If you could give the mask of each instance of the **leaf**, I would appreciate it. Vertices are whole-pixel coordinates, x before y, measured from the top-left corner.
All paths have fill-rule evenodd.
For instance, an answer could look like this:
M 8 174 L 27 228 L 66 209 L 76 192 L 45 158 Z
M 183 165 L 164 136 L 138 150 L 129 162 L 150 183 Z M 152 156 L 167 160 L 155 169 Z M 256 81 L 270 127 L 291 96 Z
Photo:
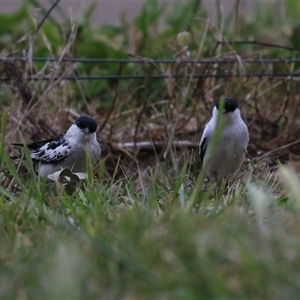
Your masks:
M 73 173 L 69 168 L 65 168 L 63 169 L 47 176 L 54 184 L 51 188 L 57 191 L 56 192 L 60 193 L 62 188 L 68 195 L 72 195 L 78 188 L 83 189 L 84 189 L 85 185 L 84 184 L 88 176 L 88 174 L 79 172 L 77 173 Z
M 73 173 L 69 168 L 65 168 L 61 170 L 47 176 L 49 179 L 55 182 L 60 182 L 62 177 L 69 182 L 73 181 L 77 182 L 87 179 L 88 174 L 84 173 Z

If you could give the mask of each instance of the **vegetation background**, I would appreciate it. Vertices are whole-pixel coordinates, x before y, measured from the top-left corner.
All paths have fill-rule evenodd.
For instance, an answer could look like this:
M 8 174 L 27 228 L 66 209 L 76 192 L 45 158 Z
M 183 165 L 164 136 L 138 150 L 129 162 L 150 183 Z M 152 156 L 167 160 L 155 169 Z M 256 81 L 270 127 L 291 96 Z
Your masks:
M 300 7 L 298 1 L 256 1 L 253 11 L 245 10 L 240 1 L 234 1 L 233 10 L 225 16 L 221 8 L 221 1 L 215 1 L 217 16 L 212 20 L 198 0 L 179 4 L 175 2 L 162 3 L 148 0 L 139 15 L 132 21 L 122 18 L 119 26 L 107 25 L 89 26 L 93 5 L 78 19 L 59 22 L 40 8 L 39 1 L 28 1 L 15 13 L 0 15 L 1 142 L 0 155 L 1 172 L 0 225 L 0 298 L 42 298 L 106 298 L 129 299 L 154 298 L 174 299 L 249 298 L 297 298 L 300 292 L 299 281 L 300 240 L 299 235 L 300 184 L 297 176 L 299 145 L 299 95 Z M 92 115 L 99 123 L 98 136 L 103 152 L 100 164 L 85 183 L 71 191 L 61 183 L 47 184 L 35 176 L 29 161 L 29 173 L 24 174 L 23 166 L 14 165 L 8 156 L 15 152 L 10 143 L 50 138 L 62 132 L 81 114 Z M 249 154 L 240 175 L 228 190 L 216 193 L 209 187 L 203 190 L 203 178 L 197 158 L 197 143 L 216 99 L 224 95 L 237 97 L 250 133 Z M 187 59 L 210 59 L 211 63 L 181 63 Z M 73 58 L 103 58 L 111 61 L 73 61 Z M 277 163 L 291 161 L 288 165 L 277 168 Z M 157 61 L 175 58 L 176 63 Z M 59 11 L 59 0 L 53 10 Z M 198 78 L 190 75 L 205 74 Z M 136 59 L 128 64 L 127 59 Z

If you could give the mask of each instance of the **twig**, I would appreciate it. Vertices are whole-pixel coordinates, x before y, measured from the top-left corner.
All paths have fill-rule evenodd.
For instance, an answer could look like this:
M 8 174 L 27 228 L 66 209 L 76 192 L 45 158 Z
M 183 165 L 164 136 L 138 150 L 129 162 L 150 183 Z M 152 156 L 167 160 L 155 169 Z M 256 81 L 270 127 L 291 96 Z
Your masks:
M 139 141 L 141 142 L 132 142 L 116 143 L 116 147 L 120 149 L 124 148 L 130 150 L 138 149 L 140 151 L 149 151 L 160 150 L 166 147 L 167 142 L 144 141 Z M 175 148 L 181 148 L 194 149 L 198 147 L 198 146 L 199 145 L 189 141 L 184 140 L 182 141 L 173 141 L 172 144 Z
M 142 121 L 142 117 L 148 105 L 149 100 L 148 96 L 146 100 L 147 101 L 144 101 L 140 112 L 136 115 L 136 124 L 134 130 L 134 143 L 136 143 L 137 139 L 138 130 L 141 122 Z M 144 87 L 145 86 L 146 88 L 148 80 L 151 78 L 151 74 L 152 68 L 149 68 L 149 71 L 147 75 L 148 75 L 145 79 Z
M 23 72 L 20 70 L 15 61 L 6 60 L 4 63 L 4 70 L 9 80 L 11 80 L 15 88 L 16 88 L 20 95 L 24 103 L 28 104 L 30 101 L 32 97 L 32 92 L 30 88 L 28 86 L 25 79 L 24 80 Z
M 117 79 L 115 93 L 113 100 L 113 102 L 109 111 L 105 119 L 101 125 L 99 129 L 99 132 L 101 132 L 105 126 L 114 110 L 118 96 L 119 79 L 118 81 Z M 118 73 L 121 77 L 123 66 L 121 63 L 118 72 Z
M 300 49 L 299 49 L 292 47 L 281 45 L 268 43 L 256 41 L 219 41 L 216 43 L 221 44 L 248 44 L 257 45 L 274 48 L 278 48 L 293 51 L 300 51 Z
M 56 0 L 49 9 L 46 13 L 43 18 L 38 25 L 34 33 L 36 35 L 48 17 L 52 11 L 58 4 L 60 1 L 61 0 Z M 28 45 L 25 50 L 25 56 L 27 56 L 29 48 L 30 48 L 30 45 Z
M 283 150 L 299 143 L 300 143 L 300 139 L 297 140 L 292 142 L 277 148 L 267 152 L 259 156 L 258 159 L 265 158 L 276 152 Z
M 36 34 L 42 26 L 43 24 L 50 14 L 55 7 L 56 6 L 57 6 L 60 1 L 61 0 L 57 0 L 57 1 L 53 3 L 53 4 L 49 9 L 41 21 L 38 25 L 35 32 Z

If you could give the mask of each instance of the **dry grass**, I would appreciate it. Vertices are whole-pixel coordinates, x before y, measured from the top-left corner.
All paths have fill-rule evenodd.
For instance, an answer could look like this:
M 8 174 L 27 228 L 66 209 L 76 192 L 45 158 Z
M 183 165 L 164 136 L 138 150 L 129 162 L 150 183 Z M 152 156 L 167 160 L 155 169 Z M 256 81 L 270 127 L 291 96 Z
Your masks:
M 89 97 L 88 82 L 76 80 L 73 84 L 62 77 L 80 75 L 81 69 L 80 64 L 63 62 L 64 58 L 73 57 L 78 30 L 78 24 L 71 23 L 67 42 L 60 51 L 59 62 L 46 62 L 39 70 L 32 60 L 35 40 L 45 18 L 36 26 L 36 30 L 28 39 L 27 58 L 26 62 L 19 62 L 9 59 L 2 63 L 1 72 L 11 80 L 1 86 L 6 90 L 10 90 L 10 103 L 6 110 L 9 116 L 6 130 L 5 147 L 11 154 L 12 150 L 11 143 L 50 138 L 62 132 L 81 114 L 89 114 L 99 122 L 98 138 L 101 144 L 108 178 L 112 175 L 120 158 L 119 176 L 125 175 L 129 178 L 139 170 L 147 170 L 156 166 L 162 161 L 172 160 L 172 151 L 176 150 L 179 170 L 187 160 L 198 167 L 197 160 L 197 145 L 203 128 L 210 116 L 212 108 L 216 99 L 225 95 L 236 97 L 250 132 L 249 158 L 266 159 L 288 161 L 291 153 L 298 154 L 300 149 L 298 136 L 299 120 L 299 83 L 296 78 L 278 77 L 210 77 L 215 74 L 241 75 L 251 73 L 289 72 L 295 68 L 294 64 L 290 64 L 283 60 L 281 64 L 248 64 L 246 59 L 260 59 L 263 52 L 269 53 L 266 46 L 257 52 L 245 50 L 239 51 L 226 38 L 223 27 L 219 28 L 209 18 L 204 21 L 204 30 L 196 51 L 191 52 L 189 47 L 192 36 L 189 32 L 182 32 L 167 42 L 167 46 L 178 60 L 178 64 L 154 64 L 150 57 L 131 68 L 132 74 L 165 74 L 185 75 L 185 78 L 171 78 L 155 80 L 150 77 L 143 80 L 130 80 L 125 83 L 119 80 L 107 82 L 106 97 L 111 99 L 105 110 L 99 104 L 102 100 L 102 95 Z M 223 60 L 233 59 L 236 63 L 221 63 L 201 64 L 181 63 L 180 60 L 203 58 L 204 50 L 210 42 L 213 35 L 216 41 L 211 50 L 212 56 L 207 58 Z M 142 42 L 142 37 L 137 34 L 137 30 L 129 31 L 129 43 L 128 50 L 135 53 Z M 51 42 L 42 31 L 41 39 L 49 54 L 53 53 Z M 25 79 L 29 76 L 34 76 L 38 79 L 48 75 L 49 81 L 36 80 L 30 83 Z M 192 79 L 192 74 L 209 74 L 207 78 Z M 124 67 L 121 63 L 117 73 L 121 75 Z M 75 87 L 80 96 L 80 102 L 74 92 Z M 95 65 L 95 72 L 102 67 Z M 236 12 L 240 11 L 238 2 Z M 153 36 L 158 32 L 152 31 Z
M 180 164 L 191 156 L 192 149 L 195 157 L 191 162 L 196 163 L 197 144 L 203 127 L 210 116 L 215 99 L 224 95 L 234 96 L 238 99 L 243 117 L 248 125 L 250 134 L 249 158 L 266 157 L 288 161 L 291 153 L 297 154 L 300 150 L 298 135 L 299 121 L 299 97 L 297 93 L 299 84 L 296 80 L 280 78 L 235 78 L 165 79 L 165 98 L 158 98 L 155 90 L 146 95 L 144 99 L 137 99 L 136 92 L 141 89 L 149 92 L 149 79 L 138 85 L 133 80 L 122 90 L 116 85 L 111 92 L 115 94 L 111 108 L 106 112 L 97 113 L 96 99 L 89 103 L 85 103 L 76 109 L 72 98 L 74 94 L 71 82 L 62 79 L 46 81 L 25 82 L 29 72 L 26 64 L 9 60 L 4 62 L 4 71 L 11 81 L 4 86 L 11 91 L 12 102 L 8 110 L 9 118 L 6 134 L 6 149 L 12 151 L 11 143 L 31 140 L 46 139 L 61 133 L 81 114 L 89 114 L 99 122 L 98 138 L 103 150 L 103 158 L 111 175 L 120 156 L 122 170 L 128 178 L 139 169 L 144 170 L 157 164 L 154 152 L 156 151 L 161 161 L 170 158 L 170 152 L 175 146 Z M 227 74 L 235 73 L 238 67 L 249 73 L 251 67 L 243 63 L 244 56 L 232 53 L 222 53 L 221 58 L 226 59 L 239 56 L 236 64 L 214 64 L 196 67 L 190 64 L 181 63 L 170 65 L 156 66 L 165 74 L 179 74 L 204 73 L 211 74 L 218 71 Z M 47 75 L 51 77 L 74 75 L 76 71 L 76 64 L 66 65 L 60 61 L 37 72 L 38 76 Z M 71 45 L 67 45 L 63 54 L 69 56 Z M 283 69 L 291 67 L 283 65 Z

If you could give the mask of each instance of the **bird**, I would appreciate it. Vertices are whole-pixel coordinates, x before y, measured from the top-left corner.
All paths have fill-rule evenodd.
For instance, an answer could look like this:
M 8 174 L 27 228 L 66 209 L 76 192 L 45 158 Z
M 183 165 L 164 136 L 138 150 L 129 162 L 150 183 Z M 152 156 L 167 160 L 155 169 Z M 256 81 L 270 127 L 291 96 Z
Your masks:
M 67 131 L 52 139 L 37 141 L 26 145 L 30 152 L 30 154 L 36 173 L 42 178 L 47 178 L 49 175 L 68 167 L 72 172 L 77 173 L 81 172 L 86 173 L 87 171 L 87 149 L 89 152 L 93 166 L 96 164 L 101 155 L 101 149 L 96 137 L 97 122 L 92 117 L 83 115 L 79 117 L 69 128 Z M 15 146 L 24 146 L 24 144 L 12 144 Z
M 221 186 L 223 179 L 229 180 L 235 176 L 240 169 L 244 161 L 249 141 L 249 134 L 247 126 L 241 117 L 240 110 L 237 101 L 231 97 L 226 97 L 218 100 L 213 109 L 211 118 L 205 127 L 199 145 L 200 158 L 205 174 L 210 181 L 216 181 L 217 186 Z M 217 123 L 218 119 L 220 119 L 221 124 L 220 132 L 220 136 L 213 138 L 216 133 Z

